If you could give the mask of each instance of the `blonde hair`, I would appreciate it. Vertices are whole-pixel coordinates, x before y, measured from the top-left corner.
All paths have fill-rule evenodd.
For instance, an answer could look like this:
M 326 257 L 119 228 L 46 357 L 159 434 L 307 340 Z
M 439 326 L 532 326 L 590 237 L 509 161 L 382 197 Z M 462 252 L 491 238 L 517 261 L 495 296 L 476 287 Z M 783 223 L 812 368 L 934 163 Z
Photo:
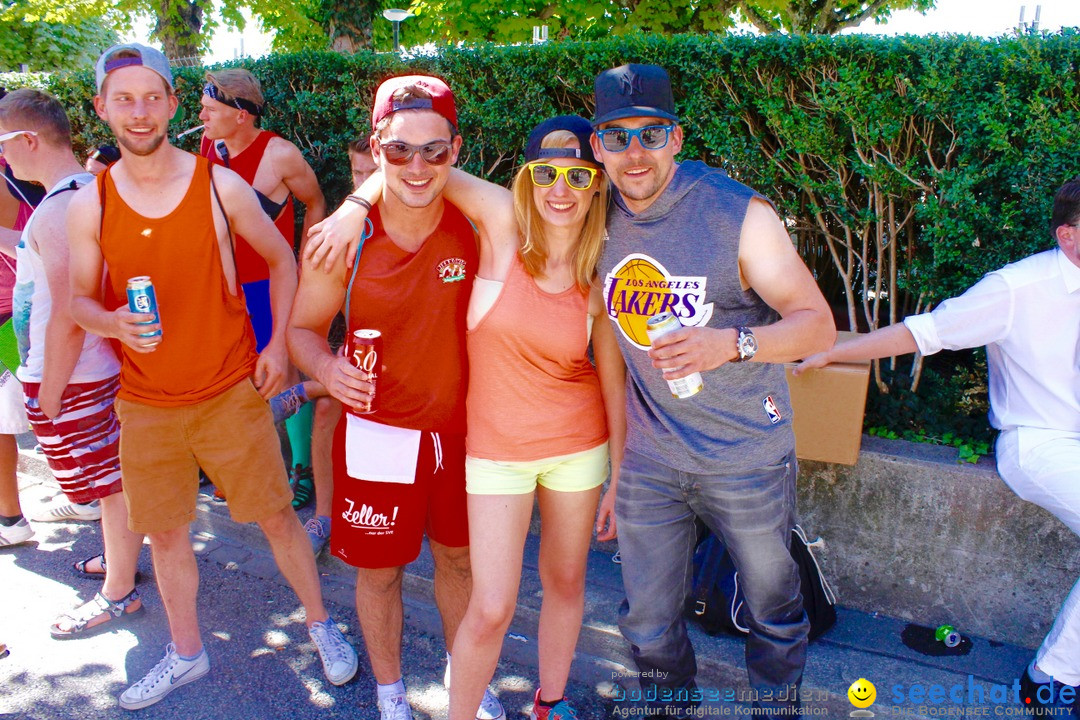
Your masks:
M 240 98 L 252 102 L 261 108 L 265 103 L 259 80 L 248 70 L 240 68 L 231 68 L 205 73 L 205 79 L 216 86 L 230 98 Z
M 548 255 L 548 245 L 543 222 L 535 204 L 530 169 L 531 162 L 522 166 L 515 176 L 512 185 L 515 212 L 521 240 L 519 252 L 526 270 L 533 278 L 542 275 Z M 596 268 L 603 248 L 609 193 L 608 180 L 601 167 L 594 181 L 597 185 L 576 246 L 571 259 L 575 282 L 583 292 L 588 290 L 596 273 Z M 571 131 L 557 130 L 545 136 L 541 143 L 541 148 L 560 148 L 571 147 L 578 139 Z

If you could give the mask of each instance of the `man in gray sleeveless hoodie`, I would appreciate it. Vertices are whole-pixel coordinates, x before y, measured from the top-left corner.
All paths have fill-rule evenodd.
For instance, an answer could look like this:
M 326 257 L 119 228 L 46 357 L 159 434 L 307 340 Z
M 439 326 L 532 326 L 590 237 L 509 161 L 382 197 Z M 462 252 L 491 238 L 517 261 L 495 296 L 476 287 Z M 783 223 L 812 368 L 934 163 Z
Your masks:
M 691 583 L 696 516 L 724 541 L 737 565 L 751 618 L 745 659 L 757 706 L 781 713 L 798 703 L 809 626 L 802 605 L 797 567 L 787 551 L 794 518 L 796 465 L 790 403 L 782 364 L 828 348 L 836 336 L 830 310 L 770 202 L 723 172 L 696 161 L 674 162 L 683 140 L 666 71 L 656 66 L 631 64 L 603 72 L 596 78 L 593 148 L 616 188 L 608 218 L 608 240 L 599 266 L 606 304 L 627 364 L 627 446 L 621 470 L 615 509 L 627 599 L 620 610 L 620 628 L 632 647 L 645 696 L 676 716 L 697 703 L 696 663 L 681 614 Z M 645 333 L 647 319 L 667 309 L 686 326 L 651 343 Z M 673 397 L 665 379 L 677 379 L 701 372 L 705 388 L 685 400 Z

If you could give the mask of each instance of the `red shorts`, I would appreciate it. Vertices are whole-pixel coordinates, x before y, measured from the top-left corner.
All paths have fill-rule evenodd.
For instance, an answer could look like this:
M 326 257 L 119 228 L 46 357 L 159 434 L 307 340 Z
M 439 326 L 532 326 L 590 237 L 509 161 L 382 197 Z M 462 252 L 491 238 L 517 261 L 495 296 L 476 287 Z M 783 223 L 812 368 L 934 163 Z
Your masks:
M 465 435 L 423 432 L 421 440 L 414 484 L 375 482 L 354 479 L 346 473 L 345 448 L 346 413 L 343 413 L 335 432 L 333 447 L 334 485 L 330 541 L 332 554 L 352 566 L 373 569 L 404 566 L 418 557 L 425 532 L 431 540 L 449 547 L 466 547 L 469 543 L 465 481 Z M 441 444 L 442 466 L 436 467 L 435 452 L 436 437 Z
M 120 428 L 114 410 L 114 400 L 119 387 L 118 375 L 104 380 L 89 383 L 69 384 L 62 393 L 60 410 L 57 416 L 51 419 L 41 413 L 38 402 L 40 383 L 23 383 L 27 416 L 45 456 L 48 465 L 64 493 L 71 502 L 87 503 L 122 491 L 119 451 Z

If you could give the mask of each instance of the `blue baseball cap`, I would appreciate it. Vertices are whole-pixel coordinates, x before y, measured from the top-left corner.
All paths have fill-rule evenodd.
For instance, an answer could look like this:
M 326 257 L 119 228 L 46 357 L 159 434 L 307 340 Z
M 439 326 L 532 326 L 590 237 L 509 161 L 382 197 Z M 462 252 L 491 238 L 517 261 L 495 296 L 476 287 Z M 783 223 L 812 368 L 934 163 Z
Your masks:
M 587 119 L 573 115 L 564 115 L 547 119 L 535 127 L 530 134 L 526 145 L 525 158 L 526 163 L 544 159 L 559 158 L 581 159 L 598 166 L 602 164 L 595 159 L 589 140 L 594 130 Z M 578 140 L 580 148 L 541 148 L 543 138 L 555 131 L 567 131 L 573 133 Z

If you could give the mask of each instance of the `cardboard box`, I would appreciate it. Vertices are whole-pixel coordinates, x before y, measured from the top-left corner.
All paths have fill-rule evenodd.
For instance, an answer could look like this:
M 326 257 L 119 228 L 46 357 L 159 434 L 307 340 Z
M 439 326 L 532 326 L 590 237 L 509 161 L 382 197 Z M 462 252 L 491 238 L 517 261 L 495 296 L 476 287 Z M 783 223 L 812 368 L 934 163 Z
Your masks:
M 797 458 L 849 465 L 856 464 L 861 444 L 862 428 L 870 370 L 870 362 L 852 364 L 834 364 L 794 377 L 791 371 L 795 363 L 786 364 L 786 373 L 794 416 L 794 426 Z M 853 334 L 841 332 L 839 341 Z

